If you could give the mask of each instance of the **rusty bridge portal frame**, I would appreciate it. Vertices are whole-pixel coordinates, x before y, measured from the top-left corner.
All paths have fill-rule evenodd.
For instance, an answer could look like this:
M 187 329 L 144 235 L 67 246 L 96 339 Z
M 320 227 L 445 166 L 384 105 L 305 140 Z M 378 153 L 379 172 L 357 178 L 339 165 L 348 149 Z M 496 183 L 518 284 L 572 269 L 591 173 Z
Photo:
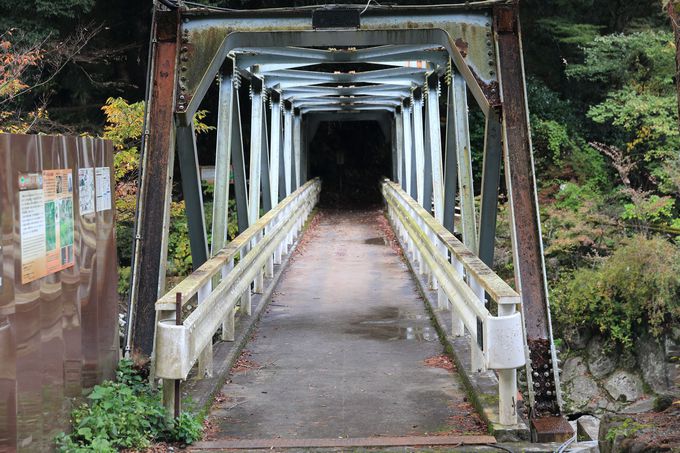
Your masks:
M 516 287 L 521 294 L 527 354 L 527 381 L 533 418 L 559 414 L 561 401 L 557 363 L 552 337 L 528 116 L 517 1 L 488 0 L 454 5 L 404 6 L 354 5 L 248 10 L 229 10 L 207 7 L 156 8 L 154 15 L 139 201 L 136 224 L 128 345 L 148 355 L 152 352 L 155 321 L 154 304 L 164 289 L 172 179 L 174 159 L 178 158 L 189 226 L 192 260 L 195 269 L 226 245 L 229 191 L 229 165 L 233 164 L 236 207 L 241 232 L 307 180 L 309 143 L 320 121 L 378 120 L 391 138 L 393 179 L 450 231 L 462 233 L 464 244 L 490 266 L 493 260 L 499 184 L 502 164 L 509 198 Z M 208 248 L 193 118 L 210 87 L 216 80 L 219 90 L 212 243 Z M 478 104 L 486 119 L 481 207 L 475 210 L 468 118 L 468 97 Z M 238 91 L 251 90 L 249 155 L 244 155 Z M 454 225 L 455 206 L 460 206 L 460 222 Z

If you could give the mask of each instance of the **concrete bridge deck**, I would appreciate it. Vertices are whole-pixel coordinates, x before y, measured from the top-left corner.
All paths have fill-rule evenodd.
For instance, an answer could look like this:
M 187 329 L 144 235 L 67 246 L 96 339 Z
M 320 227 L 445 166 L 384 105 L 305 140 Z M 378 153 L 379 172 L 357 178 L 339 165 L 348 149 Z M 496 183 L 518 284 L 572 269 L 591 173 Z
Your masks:
M 444 350 L 416 289 L 415 283 L 397 248 L 386 239 L 391 231 L 380 210 L 355 212 L 322 212 L 307 232 L 279 283 L 271 303 L 231 374 L 210 414 L 213 430 L 210 439 L 291 439 L 442 435 L 483 435 L 486 428 L 465 398 L 464 390 L 456 372 L 432 365 Z

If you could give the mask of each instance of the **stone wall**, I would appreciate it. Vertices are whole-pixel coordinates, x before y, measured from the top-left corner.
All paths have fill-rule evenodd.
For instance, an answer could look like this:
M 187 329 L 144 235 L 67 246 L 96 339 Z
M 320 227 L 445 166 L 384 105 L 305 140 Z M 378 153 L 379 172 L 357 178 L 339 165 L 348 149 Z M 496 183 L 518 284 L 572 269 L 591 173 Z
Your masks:
M 680 327 L 676 327 L 659 341 L 648 335 L 644 335 L 629 349 L 607 345 L 601 337 L 582 329 L 565 339 L 568 350 L 562 357 L 563 362 L 561 378 L 566 413 L 586 412 L 597 414 L 605 412 L 644 412 L 651 409 L 655 395 L 664 394 L 680 395 Z

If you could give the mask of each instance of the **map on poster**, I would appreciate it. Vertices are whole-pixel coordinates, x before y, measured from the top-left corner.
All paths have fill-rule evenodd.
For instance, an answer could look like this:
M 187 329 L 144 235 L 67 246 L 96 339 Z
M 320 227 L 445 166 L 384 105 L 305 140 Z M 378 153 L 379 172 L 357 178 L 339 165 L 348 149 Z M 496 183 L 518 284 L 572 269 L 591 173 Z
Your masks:
M 45 202 L 46 242 L 46 274 L 54 273 L 74 265 L 74 223 L 73 200 L 73 176 L 71 168 L 61 170 L 49 170 L 43 171 L 43 186 Z
M 111 176 L 109 167 L 96 167 L 95 174 L 96 172 L 96 211 L 99 212 L 111 209 L 112 206 L 111 201 L 112 197 L 111 190 Z
M 74 265 L 73 175 L 71 169 L 59 169 L 57 170 L 46 170 L 40 174 L 25 174 L 19 176 L 20 225 L 21 245 L 21 283 L 25 284 Z
M 78 170 L 79 199 L 80 215 L 85 215 L 95 213 L 95 191 L 94 168 L 90 167 L 88 168 L 82 168 Z

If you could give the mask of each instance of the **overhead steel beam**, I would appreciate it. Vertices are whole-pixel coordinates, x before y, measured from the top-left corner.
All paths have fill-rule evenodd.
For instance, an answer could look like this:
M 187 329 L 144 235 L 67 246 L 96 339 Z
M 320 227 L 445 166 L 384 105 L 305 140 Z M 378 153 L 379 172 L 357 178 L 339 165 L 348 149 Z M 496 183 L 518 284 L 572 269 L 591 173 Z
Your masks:
M 486 84 L 484 89 L 478 82 L 479 72 L 473 73 L 451 35 L 444 29 L 417 29 L 369 30 L 343 30 L 303 32 L 297 31 L 285 31 L 264 33 L 247 31 L 238 31 L 227 34 L 205 66 L 195 65 L 182 86 L 182 90 L 176 110 L 185 120 L 194 114 L 223 62 L 234 49 L 241 47 L 353 47 L 388 45 L 415 45 L 419 44 L 438 45 L 446 48 L 455 66 L 467 82 L 473 95 L 484 113 L 488 112 L 490 104 L 493 100 L 495 87 L 491 84 Z M 191 40 L 193 30 L 200 35 L 201 31 L 210 21 L 193 21 L 189 20 L 182 28 L 187 31 L 188 40 Z M 390 80 L 390 83 L 401 83 L 410 81 L 409 76 L 405 76 L 403 81 Z M 248 24 L 243 24 L 244 30 L 252 29 L 252 21 Z M 229 25 L 231 30 L 238 29 L 233 21 Z M 288 87 L 297 81 L 286 80 Z M 480 18 L 482 22 L 489 19 Z M 189 59 L 188 55 L 182 58 Z M 483 28 L 487 26 L 479 24 Z
M 302 114 L 313 112 L 340 112 L 348 114 L 355 114 L 364 112 L 375 111 L 392 113 L 396 110 L 394 106 L 368 105 L 355 104 L 353 105 L 346 105 L 342 106 L 340 105 L 332 106 L 324 105 L 308 106 L 300 108 Z
M 298 101 L 292 101 L 293 106 L 296 108 L 316 106 L 365 106 L 372 105 L 390 107 L 398 107 L 401 103 L 401 99 L 395 99 L 390 97 L 386 98 L 382 98 L 375 96 L 377 97 L 359 97 L 335 98 L 331 97 L 327 98 L 310 99 L 306 99 Z
M 344 49 L 332 50 L 327 50 L 304 48 L 283 48 L 279 47 L 269 48 L 254 48 L 250 47 L 234 49 L 236 65 L 242 68 L 256 67 L 256 73 L 265 74 L 274 68 L 274 70 L 326 63 L 352 63 L 397 64 L 419 61 L 427 61 L 432 65 L 429 69 L 437 69 L 437 66 L 445 66 L 449 57 L 440 46 L 422 45 L 413 46 L 403 45 L 401 46 L 379 46 L 362 49 L 348 50 Z
M 406 97 L 410 95 L 410 86 L 399 87 L 390 85 L 371 85 L 367 86 L 350 87 L 346 86 L 331 87 L 323 86 L 312 86 L 288 88 L 281 93 L 284 99 L 300 99 L 329 96 L 350 96 L 373 95 L 400 97 Z
M 358 100 L 371 98 L 376 99 L 402 99 L 409 96 L 410 91 L 409 87 L 405 86 L 397 91 L 376 91 L 372 92 L 368 89 L 338 92 L 339 93 L 326 93 L 322 94 L 316 93 L 301 93 L 293 94 L 287 91 L 282 92 L 283 98 L 299 105 L 309 99 L 314 100 L 326 99 L 335 100 L 339 99 L 350 100 L 354 99 Z

